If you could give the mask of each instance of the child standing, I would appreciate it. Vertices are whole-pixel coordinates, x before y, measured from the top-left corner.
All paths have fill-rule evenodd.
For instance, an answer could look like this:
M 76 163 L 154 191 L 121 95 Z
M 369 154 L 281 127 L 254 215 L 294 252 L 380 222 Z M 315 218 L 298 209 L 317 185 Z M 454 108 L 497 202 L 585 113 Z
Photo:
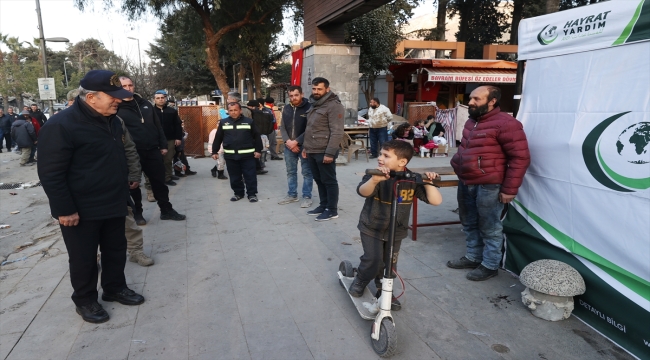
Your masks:
M 388 254 L 389 227 L 394 184 L 397 180 L 389 177 L 390 171 L 405 171 L 408 163 L 414 154 L 412 146 L 403 141 L 392 140 L 384 143 L 378 158 L 378 169 L 387 175 L 381 176 L 365 175 L 357 189 L 359 195 L 366 198 L 364 206 L 361 212 L 358 225 L 364 253 L 360 258 L 357 274 L 348 292 L 355 297 L 361 297 L 369 282 L 374 279 L 379 291 L 381 291 L 381 280 L 386 262 L 391 260 L 386 258 Z M 403 199 L 398 205 L 394 246 L 393 263 L 393 268 L 396 269 L 398 255 L 402 239 L 407 236 L 410 213 L 413 201 L 417 199 L 436 206 L 442 203 L 442 196 L 436 187 L 420 185 L 410 182 L 400 183 L 400 195 Z M 399 310 L 401 306 L 398 300 L 393 297 L 392 302 L 392 310 Z M 438 174 L 431 172 L 423 174 L 430 180 L 435 179 Z
M 420 152 L 420 147 L 429 141 L 427 137 L 428 131 L 424 125 L 425 121 L 423 120 L 417 120 L 413 129 L 414 140 L 413 138 L 415 153 Z

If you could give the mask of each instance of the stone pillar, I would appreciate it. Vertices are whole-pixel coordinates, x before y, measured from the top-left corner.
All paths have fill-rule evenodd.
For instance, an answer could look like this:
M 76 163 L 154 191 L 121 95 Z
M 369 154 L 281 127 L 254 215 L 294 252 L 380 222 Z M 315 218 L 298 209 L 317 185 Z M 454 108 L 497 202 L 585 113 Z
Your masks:
M 345 44 L 314 44 L 304 48 L 301 84 L 306 96 L 311 95 L 311 80 L 317 77 L 325 77 L 330 83 L 330 88 L 340 99 L 346 110 L 345 115 L 345 124 L 351 124 L 357 121 L 359 88 L 359 64 L 360 46 Z

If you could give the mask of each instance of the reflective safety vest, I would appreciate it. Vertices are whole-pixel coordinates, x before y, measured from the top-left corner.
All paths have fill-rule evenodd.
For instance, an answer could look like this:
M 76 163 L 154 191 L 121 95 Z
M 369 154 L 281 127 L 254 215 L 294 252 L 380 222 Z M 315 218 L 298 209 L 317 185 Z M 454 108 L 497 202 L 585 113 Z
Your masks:
M 221 123 L 221 127 L 223 131 L 223 148 L 227 158 L 238 158 L 238 155 L 253 155 L 255 151 L 255 141 L 254 134 L 252 130 L 253 120 L 242 115 L 239 119 L 235 120 L 229 117 L 222 120 Z

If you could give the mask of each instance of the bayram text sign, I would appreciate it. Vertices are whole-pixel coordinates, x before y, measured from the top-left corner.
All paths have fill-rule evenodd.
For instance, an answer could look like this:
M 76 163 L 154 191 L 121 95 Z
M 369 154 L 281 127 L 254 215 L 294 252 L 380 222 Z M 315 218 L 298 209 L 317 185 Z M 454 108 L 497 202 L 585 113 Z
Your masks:
M 435 82 L 450 82 L 473 83 L 516 83 L 516 75 L 476 75 L 454 74 L 430 74 L 428 81 Z

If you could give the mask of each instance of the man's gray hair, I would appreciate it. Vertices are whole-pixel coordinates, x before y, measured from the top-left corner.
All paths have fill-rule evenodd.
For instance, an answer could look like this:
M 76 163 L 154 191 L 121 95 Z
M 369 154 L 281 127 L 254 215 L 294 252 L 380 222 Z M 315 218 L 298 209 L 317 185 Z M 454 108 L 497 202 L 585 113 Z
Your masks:
M 238 101 L 241 101 L 242 97 L 240 93 L 236 92 L 230 92 L 227 94 L 229 98 L 230 97 L 234 98 Z
M 67 93 L 67 100 L 69 101 L 73 101 L 79 94 L 79 89 L 73 89 Z
M 77 90 L 78 92 L 78 96 L 84 101 L 86 101 L 86 96 L 89 94 L 95 94 L 99 92 L 97 91 L 87 90 L 80 86 Z

